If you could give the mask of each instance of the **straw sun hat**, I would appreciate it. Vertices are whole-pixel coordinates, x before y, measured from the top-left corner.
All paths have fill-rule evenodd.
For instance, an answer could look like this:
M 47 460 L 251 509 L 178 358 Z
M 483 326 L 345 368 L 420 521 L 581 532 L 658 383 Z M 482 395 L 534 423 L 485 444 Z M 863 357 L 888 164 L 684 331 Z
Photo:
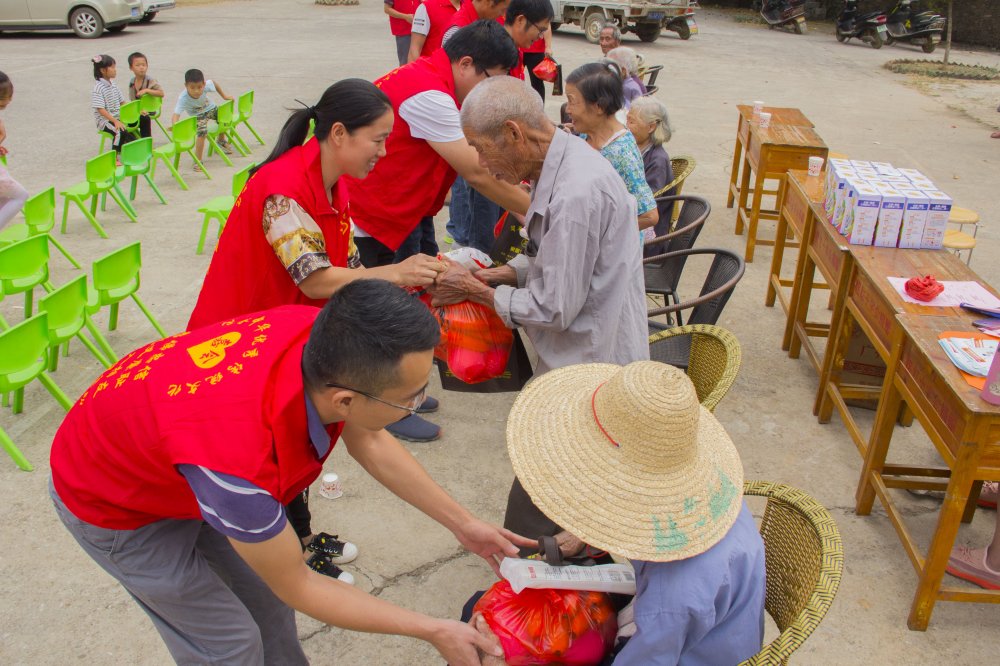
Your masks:
M 566 530 L 591 545 L 629 558 L 650 561 L 677 561 L 705 552 L 724 537 L 741 511 L 743 474 L 740 458 L 730 438 L 712 414 L 700 405 L 693 384 L 681 370 L 659 362 L 639 361 L 624 367 L 610 364 L 587 364 L 564 367 L 547 373 L 530 383 L 516 399 L 507 422 L 507 446 L 515 473 L 537 507 Z

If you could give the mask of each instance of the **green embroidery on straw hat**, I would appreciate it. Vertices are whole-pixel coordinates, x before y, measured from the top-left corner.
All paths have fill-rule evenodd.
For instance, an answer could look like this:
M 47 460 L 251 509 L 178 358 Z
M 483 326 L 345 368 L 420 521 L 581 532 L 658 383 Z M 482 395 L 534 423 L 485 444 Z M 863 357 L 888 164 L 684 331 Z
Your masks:
M 712 492 L 709 499 L 709 507 L 713 520 L 717 520 L 727 513 L 737 495 L 737 489 L 728 476 L 720 468 L 716 468 L 720 479 L 720 488 L 716 491 Z
M 654 538 L 654 545 L 657 551 L 661 552 L 670 551 L 675 551 L 684 548 L 689 542 L 687 537 L 677 526 L 674 520 L 668 516 L 668 531 L 664 531 L 660 522 L 654 514 L 652 518 L 655 533 Z

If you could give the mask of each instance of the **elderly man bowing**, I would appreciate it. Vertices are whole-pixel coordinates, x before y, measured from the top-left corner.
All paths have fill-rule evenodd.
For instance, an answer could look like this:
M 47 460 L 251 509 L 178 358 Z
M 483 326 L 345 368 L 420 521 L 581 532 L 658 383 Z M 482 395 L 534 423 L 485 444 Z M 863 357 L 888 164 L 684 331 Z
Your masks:
M 611 164 L 582 140 L 557 129 L 544 114 L 542 102 L 536 92 L 511 77 L 492 77 L 480 83 L 464 101 L 460 117 L 467 140 L 479 153 L 480 163 L 498 179 L 517 184 L 525 180 L 532 182 L 531 204 L 523 222 L 530 241 L 526 252 L 503 267 L 479 270 L 475 276 L 454 262 L 431 288 L 437 305 L 470 300 L 493 308 L 509 327 L 523 327 L 538 354 L 538 374 L 571 364 L 601 362 L 624 365 L 649 358 L 641 248 L 635 237 L 636 202 Z M 529 537 L 562 533 L 561 529 L 536 509 L 516 479 L 508 503 L 505 525 Z M 574 551 L 567 542 L 563 550 Z

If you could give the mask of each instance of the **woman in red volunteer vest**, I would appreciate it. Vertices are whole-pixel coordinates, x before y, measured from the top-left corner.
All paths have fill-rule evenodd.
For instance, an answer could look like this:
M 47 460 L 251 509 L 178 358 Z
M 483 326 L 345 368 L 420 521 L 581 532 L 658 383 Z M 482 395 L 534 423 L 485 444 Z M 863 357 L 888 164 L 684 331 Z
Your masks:
M 343 174 L 363 179 L 385 153 L 385 143 L 395 119 L 389 99 L 371 83 L 360 79 L 346 79 L 329 87 L 315 106 L 295 111 L 286 123 L 271 154 L 253 173 L 229 216 L 188 325 L 188 330 L 253 312 L 287 304 L 322 305 L 339 287 L 363 277 L 381 278 L 402 286 L 423 286 L 430 284 L 443 267 L 434 257 L 419 255 L 398 264 L 369 269 L 361 267 L 353 248 L 347 186 Z M 303 544 L 316 551 L 310 561 L 335 565 L 351 561 L 357 556 L 356 546 L 325 533 L 313 535 L 306 493 L 288 506 L 290 519 Z M 416 416 L 407 416 L 403 421 L 418 420 L 414 428 L 438 429 Z M 406 422 L 394 427 L 395 433 L 405 437 L 412 429 Z M 315 137 L 303 144 L 312 120 Z M 431 399 L 421 410 L 432 411 L 437 405 Z M 340 574 L 334 565 L 325 569 Z
M 412 27 L 415 12 L 421 4 L 420 0 L 384 0 L 383 11 L 389 18 L 390 30 L 395 39 L 398 61 L 400 66 L 407 64 L 411 39 Z
M 442 38 L 445 32 L 451 24 L 451 20 L 461 6 L 461 0 L 426 0 L 416 8 L 411 28 L 411 37 L 408 58 L 408 62 L 412 62 L 421 57 L 428 56 L 437 50 L 442 44 Z

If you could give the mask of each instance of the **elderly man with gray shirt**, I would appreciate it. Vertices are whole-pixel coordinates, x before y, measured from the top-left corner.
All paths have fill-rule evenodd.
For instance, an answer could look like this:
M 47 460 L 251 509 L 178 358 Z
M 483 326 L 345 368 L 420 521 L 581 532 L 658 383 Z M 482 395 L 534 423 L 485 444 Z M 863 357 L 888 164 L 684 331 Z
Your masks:
M 431 288 L 436 305 L 470 300 L 493 308 L 509 327 L 523 327 L 538 355 L 537 374 L 572 364 L 600 362 L 622 364 L 649 359 L 648 338 L 641 248 L 635 237 L 636 202 L 610 163 L 579 138 L 558 130 L 545 115 L 542 103 L 536 92 L 511 77 L 492 77 L 477 85 L 462 104 L 461 119 L 466 140 L 479 152 L 480 161 L 497 179 L 516 184 L 528 179 L 532 184 L 531 204 L 523 222 L 529 241 L 527 251 L 504 267 L 479 270 L 475 275 L 453 262 Z M 560 528 L 534 507 L 516 479 L 509 499 L 505 524 L 521 526 L 519 533 L 532 537 L 562 533 Z M 571 552 L 578 544 L 563 543 L 564 550 Z

